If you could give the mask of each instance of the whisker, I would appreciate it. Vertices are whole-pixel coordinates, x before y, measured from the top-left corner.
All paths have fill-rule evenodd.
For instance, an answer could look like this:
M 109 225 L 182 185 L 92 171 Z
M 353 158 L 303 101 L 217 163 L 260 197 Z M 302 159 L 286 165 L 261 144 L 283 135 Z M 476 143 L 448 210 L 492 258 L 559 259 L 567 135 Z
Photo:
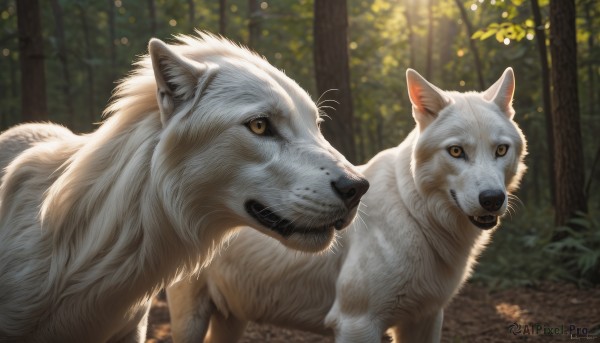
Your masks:
M 323 109 L 327 108 L 332 110 L 335 111 L 336 111 L 336 108 L 335 108 L 331 106 L 320 106 L 319 109 L 320 113 L 322 110 Z
M 321 105 L 325 103 L 332 102 L 338 104 L 340 104 L 340 102 L 336 100 L 332 99 L 327 99 L 320 101 L 317 105 L 317 107 L 321 107 Z
M 355 221 L 358 220 L 361 225 L 364 229 L 364 230 L 368 230 L 368 227 L 365 221 L 361 216 L 361 213 L 358 213 L 356 217 Z M 357 224 L 356 226 L 358 226 Z
M 338 91 L 338 89 L 329 89 L 325 91 L 319 96 L 318 100 L 317 98 L 317 103 L 320 103 L 323 96 L 325 96 L 328 92 L 333 91 Z
M 319 118 L 323 118 L 324 117 L 331 120 L 332 119 L 328 114 L 323 111 L 319 110 Z

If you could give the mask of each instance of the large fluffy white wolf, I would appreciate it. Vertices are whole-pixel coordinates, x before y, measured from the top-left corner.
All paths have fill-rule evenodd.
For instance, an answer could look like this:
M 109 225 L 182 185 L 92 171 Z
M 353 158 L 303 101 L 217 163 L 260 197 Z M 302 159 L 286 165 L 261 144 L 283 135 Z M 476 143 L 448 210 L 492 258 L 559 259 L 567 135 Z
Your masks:
M 509 68 L 496 83 L 483 93 L 463 93 L 443 91 L 428 82 L 413 70 L 407 70 L 407 81 L 416 127 L 398 147 L 381 152 L 361 169 L 371 184 L 371 191 L 362 199 L 365 206 L 364 225 L 357 221 L 337 239 L 339 244 L 332 251 L 318 255 L 309 255 L 290 252 L 277 243 L 246 230 L 196 279 L 182 281 L 168 290 L 174 342 L 201 342 L 210 326 L 208 342 L 235 342 L 242 333 L 247 321 L 263 322 L 322 333 L 334 333 L 337 342 L 380 342 L 382 335 L 391 327 L 395 342 L 440 342 L 443 309 L 470 274 L 474 262 L 509 205 L 508 201 L 524 172 L 525 139 L 513 119 L 512 101 L 514 86 L 513 70 Z
M 111 115 L 96 132 L 80 137 L 56 125 L 29 124 L 13 128 L 0 137 L 0 160 L 7 164 L 0 189 L 0 341 L 22 342 L 143 342 L 149 301 L 163 285 L 209 261 L 221 242 L 241 225 L 250 225 L 292 247 L 309 251 L 321 250 L 331 243 L 334 231 L 347 225 L 353 217 L 360 198 L 369 184 L 320 134 L 318 109 L 304 90 L 262 58 L 226 40 L 200 33 L 200 37 L 181 36 L 176 46 L 154 39 L 149 42 L 149 55 L 142 58 L 134 72 L 117 87 L 116 98 L 106 112 Z

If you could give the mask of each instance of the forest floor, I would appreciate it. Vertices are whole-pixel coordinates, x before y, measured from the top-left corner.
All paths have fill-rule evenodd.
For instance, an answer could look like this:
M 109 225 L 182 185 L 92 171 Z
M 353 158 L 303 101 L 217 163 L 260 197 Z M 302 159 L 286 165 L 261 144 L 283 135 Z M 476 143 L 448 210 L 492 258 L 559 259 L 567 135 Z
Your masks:
M 546 282 L 534 287 L 523 287 L 494 292 L 487 289 L 470 284 L 464 287 L 445 311 L 442 342 L 449 343 L 476 342 L 497 343 L 504 342 L 564 342 L 583 341 L 600 342 L 600 287 L 581 289 L 572 284 L 551 282 Z M 260 343 L 264 342 L 281 343 L 332 343 L 334 339 L 309 333 L 279 328 L 268 325 L 250 324 L 247 329 L 241 343 Z M 168 309 L 164 296 L 159 296 L 154 302 L 151 312 L 147 343 L 171 343 Z

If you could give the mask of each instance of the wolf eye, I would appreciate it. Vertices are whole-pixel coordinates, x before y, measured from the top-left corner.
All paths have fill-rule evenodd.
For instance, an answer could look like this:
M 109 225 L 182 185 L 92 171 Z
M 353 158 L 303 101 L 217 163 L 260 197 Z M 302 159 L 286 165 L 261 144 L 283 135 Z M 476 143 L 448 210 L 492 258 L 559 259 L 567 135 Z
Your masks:
M 257 118 L 248 122 L 246 125 L 254 134 L 263 136 L 267 136 L 272 134 L 269 122 L 267 118 Z
M 455 146 L 450 146 L 447 150 L 452 157 L 457 158 L 464 158 L 465 156 L 465 154 L 463 148 L 459 146 L 453 145 Z
M 501 144 L 500 146 L 499 144 L 496 150 L 496 157 L 500 157 L 505 156 L 509 148 L 509 146 L 505 144 Z

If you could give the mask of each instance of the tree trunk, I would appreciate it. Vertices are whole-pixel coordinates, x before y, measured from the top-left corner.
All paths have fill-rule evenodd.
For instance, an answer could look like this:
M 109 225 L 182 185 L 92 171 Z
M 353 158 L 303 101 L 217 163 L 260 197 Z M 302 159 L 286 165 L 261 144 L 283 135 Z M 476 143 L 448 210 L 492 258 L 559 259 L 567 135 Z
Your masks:
M 260 35 L 260 6 L 258 0 L 248 0 L 249 18 L 249 25 L 248 23 L 249 35 L 248 46 L 255 49 L 257 45 Z
M 384 134 L 384 119 L 380 111 L 375 111 L 376 126 L 377 142 L 376 140 L 377 146 L 377 151 L 382 151 L 384 147 L 384 140 L 383 142 Z
M 414 7 L 417 3 L 411 0 L 407 0 L 406 3 L 405 15 L 407 26 L 408 35 L 409 57 L 409 66 L 407 67 L 413 68 L 417 68 L 416 63 L 416 50 L 414 28 L 413 19 L 415 19 L 416 13 Z
M 434 25 L 433 12 L 434 0 L 429 0 L 428 7 L 428 22 L 427 45 L 426 58 L 425 79 L 431 80 L 433 75 L 432 74 L 433 67 L 432 63 L 433 57 L 433 47 Z
M 109 74 L 111 86 L 114 81 L 116 77 L 115 76 L 116 69 L 117 65 L 116 40 L 115 14 L 115 7 L 114 0 L 108 0 L 108 13 L 109 35 L 109 49 L 111 66 Z
M 575 21 L 576 17 L 574 0 L 550 0 L 550 47 L 552 66 L 551 72 L 553 89 L 552 100 L 553 129 L 555 146 L 555 168 L 556 176 L 555 180 L 556 194 L 555 221 L 556 225 L 563 225 L 578 211 L 586 211 L 587 207 L 584 195 L 584 177 L 582 140 L 580 128 L 577 75 L 577 54 Z
M 0 133 L 7 129 L 8 127 L 8 118 L 10 114 L 8 110 L 0 107 Z M 4 88 L 2 83 L 0 83 L 0 100 L 4 100 L 5 97 L 8 93 Z
M 554 145 L 553 122 L 552 117 L 550 75 L 547 51 L 545 30 L 539 7 L 538 0 L 531 0 L 532 10 L 534 21 L 536 37 L 536 41 L 539 55 L 542 81 L 542 92 L 543 108 L 546 124 L 546 142 L 548 150 L 548 166 L 550 189 L 551 204 L 555 207 L 555 189 L 554 182 L 555 178 L 554 157 Z
M 219 0 L 219 33 L 224 36 L 226 35 L 227 19 L 226 13 L 227 1 L 225 0 Z
M 368 139 L 369 145 L 368 143 L 369 150 L 368 152 L 369 156 L 373 156 L 382 150 L 376 148 L 378 137 L 377 138 L 376 135 L 377 130 L 376 125 L 370 125 L 365 127 L 367 131 Z
M 338 101 L 337 112 L 329 109 L 323 109 L 332 120 L 326 120 L 322 125 L 323 133 L 330 143 L 342 153 L 350 162 L 356 162 L 353 122 L 353 108 L 350 84 L 349 62 L 347 36 L 348 25 L 346 0 L 315 0 L 314 7 L 314 59 L 317 93 L 322 94 L 333 89 L 338 90 L 327 95 Z
M 461 0 L 454 0 L 459 9 L 461 16 L 466 28 L 468 37 L 470 50 L 473 55 L 479 86 L 479 90 L 483 91 L 485 88 L 485 82 L 484 82 L 482 65 L 480 59 L 479 53 L 476 46 L 475 41 L 471 38 L 474 32 L 473 27 L 468 17 L 466 10 L 462 4 Z
M 366 146 L 365 142 L 366 138 L 366 134 L 365 130 L 369 129 L 367 127 L 360 118 L 356 118 L 357 126 L 358 142 L 357 159 L 357 163 L 363 163 L 368 160 L 367 159 Z
M 190 32 L 193 33 L 195 28 L 195 5 L 194 0 L 188 0 L 188 11 L 190 26 Z
M 453 47 L 454 37 L 458 34 L 459 28 L 456 21 L 452 18 L 442 17 L 440 20 L 440 35 L 438 40 L 439 48 L 439 58 L 438 65 L 442 71 L 451 62 L 456 60 L 456 53 Z M 451 73 L 443 72 L 439 78 L 444 86 L 456 82 L 455 78 Z
M 596 60 L 593 55 L 595 49 L 594 42 L 594 20 L 595 16 L 594 9 L 594 2 L 590 0 L 586 2 L 585 8 L 586 24 L 588 32 L 590 33 L 588 39 L 588 55 L 589 57 L 587 65 L 588 82 L 588 110 L 591 115 L 596 115 L 596 105 L 595 107 L 597 93 L 595 89 L 595 71 L 597 58 Z
M 595 156 L 593 159 L 592 164 L 590 170 L 589 178 L 585 187 L 585 191 L 584 192 L 586 199 L 587 202 L 588 198 L 589 200 L 591 187 L 595 178 L 596 170 L 598 165 L 600 161 L 600 146 L 598 146 Z
M 88 99 L 87 103 L 88 107 L 88 113 L 89 123 L 92 124 L 97 121 L 95 103 L 95 77 L 94 68 L 92 64 L 93 55 L 89 31 L 88 18 L 84 6 L 78 4 L 79 12 L 79 17 L 81 21 L 81 25 L 84 39 L 84 47 L 85 63 L 87 75 L 88 93 Z
M 67 109 L 67 113 L 69 126 L 74 127 L 74 110 L 70 86 L 71 84 L 70 71 L 68 61 L 68 56 L 65 37 L 63 19 L 63 11 L 61 6 L 57 0 L 50 0 L 50 2 L 55 21 L 58 52 L 58 58 L 62 66 L 63 84 L 63 92 Z
M 43 41 L 41 27 L 40 10 L 38 0 L 21 0 L 16 1 L 17 13 L 17 21 L 19 36 L 19 55 L 21 75 L 21 89 L 22 121 L 40 121 L 47 120 L 48 116 L 46 97 L 46 83 L 44 64 Z
M 17 72 L 19 68 L 16 64 L 14 59 L 9 55 L 9 66 L 10 70 L 11 88 L 10 86 L 12 98 L 16 100 L 19 96 L 19 82 Z M 11 106 L 11 110 L 13 117 L 18 113 L 18 105 L 12 102 Z
M 152 37 L 156 37 L 157 27 L 156 15 L 156 11 L 155 0 L 148 0 L 149 17 L 150 31 Z

